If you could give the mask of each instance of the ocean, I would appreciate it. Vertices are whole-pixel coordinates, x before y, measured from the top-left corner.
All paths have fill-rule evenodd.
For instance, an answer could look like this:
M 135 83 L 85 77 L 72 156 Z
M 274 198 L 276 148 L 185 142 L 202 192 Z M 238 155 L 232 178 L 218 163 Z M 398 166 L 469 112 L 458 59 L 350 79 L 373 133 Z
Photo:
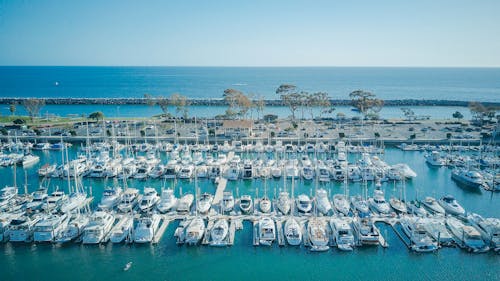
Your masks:
M 389 226 L 379 225 L 389 244 L 387 250 L 380 247 L 358 247 L 352 252 L 344 252 L 334 249 L 320 253 L 311 252 L 305 247 L 279 247 L 275 244 L 271 247 L 252 247 L 252 224 L 244 222 L 244 229 L 236 233 L 234 246 L 218 248 L 204 246 L 178 246 L 173 235 L 178 222 L 172 222 L 158 245 L 115 245 L 87 246 L 71 243 L 63 246 L 46 244 L 18 244 L 8 243 L 0 244 L 0 264 L 1 280 L 153 280 L 374 280 L 500 280 L 500 255 L 491 252 L 483 254 L 471 254 L 458 248 L 444 248 L 435 253 L 421 254 L 410 252 Z M 456 185 L 450 176 L 451 169 L 426 166 L 422 152 L 403 152 L 394 148 L 388 148 L 382 157 L 389 164 L 407 162 L 418 175 L 415 179 L 406 182 L 406 196 L 408 200 L 428 196 L 439 197 L 445 194 L 452 194 L 469 211 L 476 212 L 486 217 L 500 217 L 500 194 L 483 191 L 474 192 Z M 234 195 L 250 194 L 254 197 L 264 195 L 263 180 L 247 181 L 228 182 L 227 190 L 233 191 Z M 35 171 L 42 165 L 60 159 L 60 152 L 35 152 L 42 160 L 27 170 L 29 192 L 35 190 L 40 183 Z M 99 201 L 103 188 L 116 184 L 116 180 L 84 179 L 83 184 L 96 197 L 95 202 Z M 159 191 L 162 185 L 171 186 L 171 181 L 150 180 L 146 181 L 129 180 L 128 185 L 141 189 L 145 186 L 153 186 Z M 13 168 L 0 168 L 0 186 L 12 185 Z M 295 195 L 302 193 L 310 194 L 314 188 L 314 183 L 296 181 Z M 194 191 L 194 181 L 179 181 L 175 189 L 176 194 Z M 276 189 L 283 188 L 283 180 L 267 180 L 267 194 L 273 198 Z M 331 195 L 343 192 L 342 183 L 321 184 Z M 215 192 L 215 185 L 209 180 L 199 180 L 201 192 Z M 386 193 L 386 198 L 399 193 L 392 183 L 384 183 L 382 187 Z M 361 194 L 361 184 L 349 183 L 349 194 Z M 66 188 L 66 181 L 53 179 L 50 184 L 51 188 Z M 22 168 L 17 168 L 18 186 L 24 186 L 24 172 Z M 122 271 L 127 262 L 133 263 L 129 271 Z M 76 146 L 70 149 L 70 157 L 76 156 Z M 375 188 L 371 183 L 368 188 L 370 196 Z M 351 161 L 358 159 L 360 155 L 350 155 Z

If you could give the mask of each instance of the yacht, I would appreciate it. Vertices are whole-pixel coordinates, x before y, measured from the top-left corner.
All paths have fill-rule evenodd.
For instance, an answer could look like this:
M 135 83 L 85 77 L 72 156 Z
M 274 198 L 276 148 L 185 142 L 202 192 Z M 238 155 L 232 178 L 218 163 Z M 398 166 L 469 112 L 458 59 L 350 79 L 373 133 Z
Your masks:
M 481 235 L 485 241 L 490 243 L 491 246 L 497 253 L 500 249 L 500 218 L 484 218 L 477 214 L 472 213 L 468 217 L 468 221 L 472 223 L 481 234 Z
M 34 242 L 54 242 L 55 240 L 66 227 L 69 221 L 69 217 L 65 214 L 61 215 L 48 215 L 36 223 L 34 227 Z
M 427 154 L 423 157 L 425 157 L 427 163 L 432 166 L 442 166 L 446 165 L 446 161 L 445 159 L 441 157 L 440 153 L 437 151 L 433 151 L 429 154 Z
M 86 203 L 87 198 L 86 194 L 79 192 L 72 192 L 67 198 L 61 205 L 60 210 L 64 213 L 68 213 L 77 209 L 84 207 L 85 201 Z
M 97 244 L 103 241 L 106 236 L 111 230 L 113 226 L 115 218 L 112 214 L 102 211 L 98 211 L 93 213 L 87 226 L 85 227 L 84 232 L 82 239 L 82 244 Z
M 245 160 L 243 164 L 243 168 L 242 177 L 244 179 L 252 179 L 253 177 L 253 166 L 251 161 L 249 160 Z
M 286 220 L 284 227 L 284 234 L 288 244 L 293 246 L 297 246 L 301 244 L 302 238 L 302 229 L 301 227 L 295 219 L 295 218 L 291 217 Z
M 362 217 L 369 216 L 370 212 L 369 208 L 369 204 L 368 200 L 363 199 L 363 197 L 359 195 L 356 195 L 351 198 L 351 203 L 356 211 L 357 211 L 359 216 Z
M 162 177 L 168 179 L 174 179 L 178 173 L 179 171 L 178 166 L 175 164 L 167 164 L 167 166 L 166 166 Z
M 434 213 L 439 214 L 445 214 L 445 209 L 442 207 L 441 206 L 435 198 L 431 197 L 426 197 L 422 203 L 427 208 Z
M 23 214 L 21 213 L 12 213 L 2 212 L 4 213 L 0 213 L 0 243 L 3 242 L 7 241 L 9 238 L 9 231 L 8 233 L 9 226 L 12 220 L 16 219 L 23 216 Z
M 353 221 L 353 225 L 356 232 L 359 240 L 361 244 L 366 245 L 379 245 L 379 239 L 380 233 L 378 229 L 370 218 L 355 218 Z
M 24 215 L 12 220 L 11 221 L 8 227 L 8 231 L 9 241 L 14 242 L 30 242 L 33 238 L 35 224 L 43 218 L 41 215 L 36 215 L 32 217 L 26 216 L 28 215 Z
M 389 203 L 392 208 L 397 212 L 402 214 L 406 214 L 408 211 L 405 202 L 395 197 L 391 197 L 389 200 Z
M 323 164 L 320 164 L 317 169 L 318 171 L 317 176 L 319 177 L 319 181 L 322 182 L 329 182 L 330 180 L 330 173 L 328 168 Z
M 438 202 L 445 211 L 447 214 L 456 215 L 461 215 L 461 216 L 465 215 L 465 211 L 464 209 L 457 201 L 454 197 L 450 195 L 446 195 L 441 198 Z
M 301 175 L 304 180 L 308 180 L 309 181 L 313 179 L 315 174 L 314 173 L 314 169 L 310 166 L 303 166 L 301 169 Z
M 26 206 L 26 210 L 28 213 L 35 212 L 39 211 L 41 209 L 42 205 L 47 199 L 48 198 L 47 189 L 43 187 L 41 187 L 33 193 L 32 198 L 33 196 L 32 201 L 27 203 Z
M 161 213 L 166 213 L 170 211 L 171 210 L 175 210 L 177 205 L 178 200 L 175 196 L 174 191 L 171 189 L 163 189 L 160 198 L 160 200 L 156 206 L 156 209 Z
M 46 164 L 39 169 L 38 170 L 37 172 L 40 177 L 47 177 L 51 175 L 52 175 L 53 171 L 54 173 L 58 165 L 52 164 L 54 165 Z
M 253 203 L 252 197 L 249 195 L 242 195 L 239 202 L 239 206 L 241 211 L 245 214 L 249 214 L 250 213 L 252 209 Z
M 238 164 L 232 163 L 231 164 L 226 173 L 226 178 L 229 180 L 233 180 L 231 181 L 238 180 L 240 176 L 240 166 L 239 168 Z
M 156 204 L 157 204 L 160 199 L 155 188 L 148 187 L 144 187 L 144 194 L 139 202 L 139 207 L 140 211 L 144 213 L 145 212 L 151 211 Z
M 446 220 L 446 223 L 451 232 L 455 237 L 457 239 L 461 242 L 463 246 L 467 248 L 473 252 L 484 252 L 489 250 L 489 246 L 485 242 L 481 236 L 477 229 L 470 225 L 466 225 L 460 220 L 454 217 L 449 216 Z
M 125 213 L 127 212 L 131 212 L 137 204 L 139 197 L 139 190 L 135 188 L 126 188 L 123 193 L 121 197 L 120 203 L 118 204 L 117 209 L 121 212 Z
M 259 239 L 259 243 L 262 245 L 270 246 L 272 244 L 276 237 L 276 231 L 274 222 L 271 218 L 267 217 L 261 217 L 259 220 L 258 225 Z
M 446 226 L 444 217 L 435 217 L 433 218 L 427 218 L 423 219 L 423 225 L 428 234 L 434 239 L 441 245 L 449 246 L 454 244 L 454 239 L 452 235 Z
M 308 233 L 308 237 L 311 244 L 311 251 L 325 251 L 329 249 L 328 242 L 329 244 L 329 237 L 327 231 L 327 226 L 326 222 L 316 217 L 314 217 L 309 220 L 307 228 Z
M 17 187 L 6 186 L 0 190 L 0 208 L 6 206 L 10 201 L 12 199 L 18 194 L 18 190 Z
M 344 215 L 344 216 L 348 216 L 350 208 L 350 206 L 349 202 L 346 197 L 342 194 L 335 194 L 333 198 L 333 203 L 337 211 Z
M 353 232 L 349 222 L 344 218 L 332 218 L 330 221 L 330 225 L 333 232 L 334 238 L 339 249 L 345 251 L 352 251 L 355 245 Z
M 198 200 L 197 211 L 202 214 L 207 214 L 209 211 L 210 210 L 213 199 L 213 195 L 209 193 L 206 192 L 202 194 Z
M 390 205 L 386 202 L 385 198 L 384 193 L 381 189 L 375 189 L 373 198 L 370 198 L 369 201 L 370 205 L 378 212 L 382 214 L 389 214 L 390 212 Z
M 131 238 L 131 233 L 132 235 L 134 221 L 133 217 L 127 215 L 123 215 L 120 219 L 113 227 L 111 230 L 110 235 L 110 241 L 113 243 L 122 243 L 120 242 L 126 241 Z
M 60 191 L 56 190 L 49 195 L 51 196 L 48 196 L 46 201 L 42 204 L 41 208 L 46 211 L 57 211 L 60 207 L 66 200 L 67 196 L 63 191 Z
M 277 209 L 284 215 L 287 215 L 290 211 L 291 206 L 290 198 L 288 192 L 284 191 L 281 191 L 279 195 L 276 204 Z
M 300 212 L 304 213 L 308 213 L 311 211 L 312 207 L 312 202 L 310 198 L 306 194 L 302 194 L 298 196 L 296 200 L 297 202 L 297 208 Z
M 229 212 L 233 210 L 234 206 L 234 198 L 232 192 L 226 191 L 223 194 L 222 202 L 221 203 L 222 211 L 225 212 Z
M 404 216 L 400 219 L 400 223 L 404 232 L 410 240 L 410 247 L 413 251 L 420 252 L 432 252 L 438 250 L 438 242 L 430 235 L 429 235 L 422 222 L 416 217 L 408 216 Z
M 180 170 L 178 174 L 178 177 L 181 179 L 190 179 L 193 177 L 194 167 L 190 165 L 186 165 L 188 166 L 183 166 Z
M 55 242 L 60 243 L 64 243 L 72 241 L 76 239 L 82 235 L 84 231 L 85 228 L 89 222 L 90 221 L 88 216 L 84 215 L 74 215 L 76 216 L 70 218 L 69 222 L 66 226 L 59 234 L 56 238 Z
M 259 208 L 262 213 L 269 213 L 271 210 L 272 204 L 270 200 L 267 196 L 264 196 L 264 197 L 260 199 L 259 204 Z
M 228 243 L 225 242 L 227 235 L 228 237 L 229 229 L 229 225 L 227 220 L 223 218 L 216 220 L 210 232 L 210 237 L 211 239 L 210 246 L 224 246 Z
M 117 187 L 115 188 L 108 188 L 103 191 L 103 194 L 100 202 L 97 207 L 101 210 L 111 210 L 115 208 L 119 203 L 121 198 L 122 190 L 121 188 Z
M 23 156 L 21 162 L 24 167 L 30 166 L 36 163 L 40 160 L 40 157 L 36 155 L 31 154 L 27 154 Z
M 457 168 L 452 171 L 451 175 L 452 179 L 460 184 L 464 185 L 471 188 L 478 188 L 483 185 L 483 178 L 479 172 L 463 168 Z
M 328 198 L 328 192 L 324 189 L 320 188 L 322 189 L 318 189 L 316 193 L 316 207 L 318 211 L 324 215 L 326 215 L 332 210 L 332 206 Z
M 412 201 L 414 200 L 406 202 L 406 206 L 409 214 L 413 214 L 420 217 L 427 217 L 429 213 L 426 210 L 419 201 Z
M 136 226 L 133 231 L 134 241 L 136 243 L 150 243 L 152 242 L 160 224 L 161 218 L 158 214 L 153 214 L 150 216 L 144 216 L 139 218 Z
M 177 208 L 177 212 L 180 213 L 188 213 L 191 209 L 192 204 L 194 200 L 194 198 L 193 194 L 185 194 L 185 195 L 181 197 L 178 201 Z
M 203 236 L 205 231 L 205 225 L 204 220 L 200 217 L 195 217 L 189 224 L 186 228 L 185 238 L 185 242 L 189 245 L 195 245 L 199 243 Z

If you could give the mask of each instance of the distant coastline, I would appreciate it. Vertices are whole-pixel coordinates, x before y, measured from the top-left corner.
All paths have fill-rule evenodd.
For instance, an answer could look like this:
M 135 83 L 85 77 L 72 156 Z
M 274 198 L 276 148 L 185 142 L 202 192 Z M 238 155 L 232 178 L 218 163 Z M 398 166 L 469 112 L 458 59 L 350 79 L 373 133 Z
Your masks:
M 148 104 L 148 100 L 144 98 L 37 98 L 45 100 L 45 105 L 144 105 Z M 409 99 L 404 99 L 396 100 L 393 99 L 389 100 L 384 100 L 384 106 L 456 106 L 467 107 L 470 101 L 453 100 Z M 189 99 L 190 105 L 207 106 L 223 106 L 227 105 L 227 102 L 221 98 L 214 98 L 210 99 Z M 29 97 L 21 98 L 0 98 L 0 104 L 10 104 L 14 103 L 18 104 L 22 104 L 24 100 L 29 99 Z M 347 106 L 351 105 L 351 100 L 345 99 L 330 99 L 332 106 Z M 264 101 L 266 106 L 284 106 L 283 102 L 278 99 L 266 99 Z M 500 106 L 500 102 L 483 102 L 481 103 L 487 106 Z

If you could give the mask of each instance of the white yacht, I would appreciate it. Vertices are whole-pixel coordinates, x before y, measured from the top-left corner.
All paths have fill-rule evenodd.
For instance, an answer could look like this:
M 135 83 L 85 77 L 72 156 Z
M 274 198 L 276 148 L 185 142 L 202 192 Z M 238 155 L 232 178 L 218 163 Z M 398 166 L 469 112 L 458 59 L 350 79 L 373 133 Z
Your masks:
M 434 213 L 439 214 L 445 214 L 445 209 L 442 207 L 441 206 L 435 198 L 431 197 L 426 197 L 422 203 L 427 208 Z
M 281 193 L 280 191 L 276 205 L 277 209 L 284 215 L 287 215 L 290 211 L 291 205 L 291 201 L 288 192 L 284 191 L 282 191 Z
M 24 215 L 12 220 L 11 221 L 8 227 L 8 231 L 9 241 L 14 242 L 30 242 L 33 238 L 35 224 L 43 218 L 41 215 L 36 215 L 31 217 Z
M 34 235 L 33 233 L 34 242 L 54 242 L 57 236 L 65 229 L 69 221 L 69 217 L 65 214 L 61 215 L 57 215 L 48 215 L 44 217 L 35 224 L 34 229 Z
M 399 213 L 404 214 L 406 214 L 408 211 L 405 202 L 395 197 L 392 197 L 389 199 L 389 203 L 392 208 Z
M 177 208 L 176 208 L 178 213 L 188 213 L 191 209 L 192 203 L 193 205 L 194 198 L 193 194 L 185 194 L 185 195 L 181 197 L 178 201 Z
M 232 163 L 231 164 L 228 169 L 226 173 L 226 178 L 229 180 L 233 180 L 231 181 L 237 180 L 239 179 L 241 171 L 240 170 L 240 166 L 239 168 L 238 164 Z
M 174 179 L 178 173 L 179 172 L 179 168 L 178 165 L 174 164 L 167 164 L 167 166 L 166 166 L 162 177 L 168 179 Z
M 372 207 L 378 212 L 382 214 L 389 214 L 391 209 L 389 204 L 387 203 L 385 199 L 384 192 L 380 189 L 375 189 L 374 192 L 373 198 L 369 198 L 369 202 L 371 206 Z
M 134 221 L 133 217 L 127 215 L 123 215 L 120 219 L 113 227 L 111 230 L 110 235 L 110 241 L 113 243 L 120 243 L 127 240 L 131 238 L 132 233 L 133 229 Z
M 353 221 L 353 225 L 356 232 L 359 240 L 361 244 L 366 245 L 378 245 L 379 243 L 379 237 L 380 233 L 378 229 L 370 218 L 355 218 Z
M 296 201 L 297 201 L 296 205 L 298 210 L 303 213 L 308 213 L 311 211 L 312 207 L 312 200 L 305 194 L 301 194 L 297 197 Z
M 457 239 L 467 248 L 471 251 L 476 252 L 484 252 L 489 250 L 489 246 L 485 242 L 481 236 L 477 229 L 470 225 L 466 225 L 460 220 L 454 217 L 449 216 L 446 220 L 446 223 L 451 232 L 455 237 Z
M 190 179 L 193 177 L 194 171 L 194 166 L 190 165 L 186 165 L 188 166 L 183 166 L 180 170 L 178 174 L 178 177 L 181 179 Z
M 303 166 L 301 169 L 301 175 L 304 180 L 308 180 L 309 181 L 313 179 L 315 175 L 314 170 L 311 166 Z M 281 174 L 281 171 L 280 172 Z
M 452 179 L 459 183 L 468 187 L 475 188 L 479 188 L 483 183 L 483 178 L 480 173 L 476 171 L 463 168 L 457 168 L 452 171 L 451 175 Z
M 111 230 L 113 226 L 115 218 L 112 214 L 106 212 L 100 211 L 96 211 L 98 212 L 93 213 L 87 226 L 85 227 L 83 236 L 82 241 L 83 244 L 97 244 L 103 241 L 106 236 Z
M 125 213 L 127 212 L 131 212 L 137 204 L 139 196 L 139 190 L 135 188 L 126 188 L 123 193 L 121 197 L 120 203 L 118 204 L 117 209 L 121 212 Z
M 316 195 L 316 207 L 318 211 L 324 215 L 326 215 L 332 210 L 332 206 L 328 198 L 328 192 L 324 189 L 321 188 L 317 190 Z
M 34 192 L 33 193 L 32 197 L 32 201 L 27 203 L 26 206 L 26 210 L 28 213 L 32 212 L 36 212 L 40 210 L 42 206 L 42 205 L 47 199 L 48 198 L 47 189 L 43 187 L 40 187 L 39 189 Z
M 276 231 L 274 222 L 271 218 L 267 217 L 261 217 L 258 224 L 259 242 L 262 245 L 270 246 L 272 244 L 276 237 Z
M 207 214 L 209 211 L 211 207 L 213 199 L 213 195 L 209 193 L 206 192 L 202 194 L 198 200 L 197 211 L 202 214 Z
M 420 252 L 432 252 L 438 250 L 438 242 L 429 234 L 425 228 L 423 223 L 416 217 L 408 216 L 404 216 L 399 220 L 403 230 L 410 240 L 410 246 L 413 251 Z
M 271 210 L 272 205 L 270 199 L 266 196 L 264 196 L 264 197 L 260 199 L 259 204 L 259 208 L 262 213 L 269 213 Z
M 284 234 L 288 244 L 293 246 L 297 246 L 301 244 L 302 240 L 302 229 L 301 227 L 295 219 L 294 217 L 290 217 L 285 221 L 284 230 Z
M 210 246 L 224 246 L 228 243 L 225 242 L 227 235 L 228 237 L 229 229 L 229 225 L 227 220 L 223 218 L 216 220 L 210 232 L 210 236 L 211 240 L 210 242 Z
M 239 207 L 243 214 L 248 214 L 251 212 L 253 205 L 253 201 L 251 196 L 249 195 L 242 195 L 239 202 Z
M 62 191 L 60 191 L 56 190 L 49 195 L 46 201 L 42 204 L 41 208 L 45 211 L 57 211 L 67 198 L 67 195 Z
M 86 226 L 89 222 L 90 221 L 88 216 L 86 215 L 82 215 L 78 214 L 73 217 L 71 217 L 69 222 L 64 230 L 62 230 L 56 238 L 55 242 L 60 243 L 64 243 L 72 241 L 76 239 L 82 235 Z
M 30 166 L 36 163 L 40 160 L 40 157 L 36 155 L 31 154 L 27 154 L 23 156 L 21 162 L 24 167 Z
M 204 220 L 200 217 L 195 217 L 189 224 L 186 228 L 185 233 L 185 242 L 189 245 L 195 245 L 199 243 L 203 236 L 205 231 L 205 225 Z
M 360 217 L 368 216 L 370 212 L 369 208 L 369 204 L 368 200 L 362 199 L 364 198 L 360 195 L 356 195 L 352 197 L 351 198 L 351 203 L 356 211 L 357 211 Z
M 461 215 L 461 216 L 465 215 L 465 211 L 464 209 L 457 201 L 454 197 L 450 195 L 446 195 L 441 198 L 438 202 L 445 211 L 447 214 L 456 215 Z
M 139 208 L 141 212 L 146 212 L 151 211 L 158 202 L 160 199 L 155 188 L 148 187 L 144 187 L 144 194 L 139 202 Z
M 243 164 L 243 168 L 242 177 L 244 179 L 252 179 L 253 177 L 253 166 L 251 161 L 249 160 L 245 160 Z
M 348 216 L 350 208 L 350 206 L 349 202 L 346 197 L 342 194 L 335 194 L 333 198 L 333 203 L 337 211 L 346 216 Z
M 0 190 L 0 207 L 3 207 L 7 205 L 10 201 L 12 199 L 18 194 L 18 190 L 17 187 L 6 186 Z
M 497 253 L 500 249 L 500 218 L 484 218 L 477 214 L 472 213 L 468 217 L 468 221 L 475 225 L 477 230 L 481 233 L 482 236 L 485 241 L 490 243 L 491 246 Z
M 100 203 L 98 204 L 98 208 L 102 210 L 111 210 L 115 208 L 119 203 L 121 198 L 122 193 L 122 189 L 118 187 L 114 187 L 116 188 L 108 188 L 103 191 L 103 195 L 102 195 Z
M 442 166 L 446 165 L 446 161 L 445 159 L 441 157 L 440 153 L 437 151 L 433 151 L 429 154 L 427 154 L 423 157 L 425 157 L 427 163 L 432 166 Z
M 423 224 L 425 229 L 430 236 L 437 241 L 441 245 L 451 245 L 454 243 L 454 239 L 452 235 L 446 226 L 444 217 L 436 217 L 432 218 L 427 218 L 423 219 Z
M 309 220 L 307 228 L 308 233 L 308 237 L 311 244 L 311 251 L 325 251 L 329 249 L 328 242 L 329 244 L 329 238 L 327 230 L 327 225 L 325 221 L 320 219 L 316 217 L 314 217 Z
M 428 211 L 424 208 L 420 202 L 415 200 L 414 202 L 413 200 L 411 201 L 406 202 L 406 206 L 409 214 L 413 214 L 420 217 L 426 217 L 429 215 Z
M 23 214 L 21 213 L 12 213 L 2 212 L 4 213 L 0 213 L 0 243 L 3 242 L 7 241 L 9 238 L 9 231 L 8 233 L 9 226 L 12 220 L 16 219 L 23 216 Z
M 337 246 L 340 250 L 347 251 L 352 251 L 355 245 L 353 232 L 350 224 L 346 218 L 332 218 L 330 221 L 330 225 L 332 229 L 333 233 Z
M 166 213 L 172 210 L 175 210 L 177 205 L 178 200 L 175 196 L 174 191 L 171 189 L 163 189 L 160 198 L 160 200 L 156 206 L 157 210 L 161 213 Z
M 68 213 L 80 208 L 84 207 L 84 205 L 86 202 L 87 198 L 86 194 L 79 192 L 74 192 L 69 195 L 65 201 L 61 204 L 60 211 L 64 213 Z
M 223 212 L 229 212 L 233 210 L 234 206 L 234 198 L 232 192 L 226 191 L 223 194 L 222 202 L 221 203 L 221 207 Z
M 160 224 L 161 218 L 158 214 L 153 214 L 150 216 L 144 216 L 139 218 L 136 226 L 133 231 L 134 241 L 136 243 L 150 243 L 152 242 Z
M 46 164 L 39 168 L 37 172 L 40 177 L 46 177 L 51 176 L 53 172 L 55 172 L 57 165 L 53 164 L 54 165 Z

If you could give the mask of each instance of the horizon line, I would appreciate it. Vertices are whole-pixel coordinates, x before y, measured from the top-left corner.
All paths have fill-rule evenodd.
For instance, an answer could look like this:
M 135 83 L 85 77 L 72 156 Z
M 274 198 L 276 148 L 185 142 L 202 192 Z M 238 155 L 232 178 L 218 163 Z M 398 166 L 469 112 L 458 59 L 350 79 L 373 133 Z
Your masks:
M 389 65 L 378 65 L 380 66 L 372 65 L 56 65 L 46 64 L 48 65 L 37 64 L 29 65 L 31 64 L 8 65 L 0 64 L 0 67 L 176 67 L 183 68 L 181 67 L 216 68 L 500 68 L 500 64 L 499 66 L 445 66 L 447 65 L 439 66 L 419 66 L 403 65 L 399 66 Z

